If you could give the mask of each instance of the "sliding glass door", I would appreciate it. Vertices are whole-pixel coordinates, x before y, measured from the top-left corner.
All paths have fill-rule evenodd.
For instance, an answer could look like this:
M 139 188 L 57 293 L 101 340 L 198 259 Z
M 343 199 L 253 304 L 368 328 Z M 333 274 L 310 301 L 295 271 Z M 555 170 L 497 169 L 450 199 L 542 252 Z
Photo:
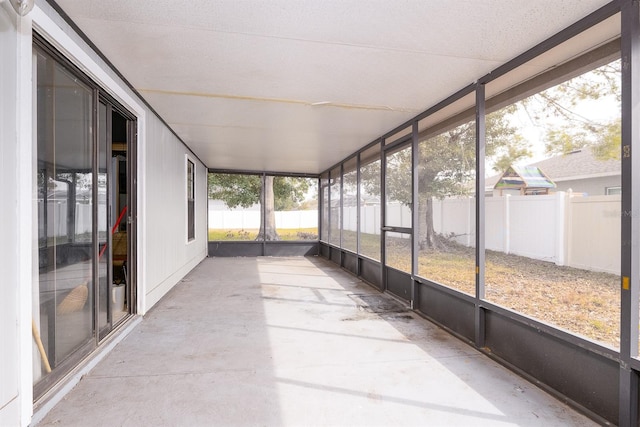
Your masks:
M 37 170 L 39 269 L 39 281 L 36 296 L 33 324 L 34 334 L 39 337 L 40 374 L 45 375 L 63 364 L 82 349 L 93 346 L 93 272 L 95 259 L 93 206 L 94 202 L 92 125 L 92 110 L 93 90 L 43 51 L 37 50 L 36 54 L 37 62 Z
M 34 192 L 37 196 L 38 280 L 34 285 L 33 317 L 32 324 L 34 343 L 34 395 L 37 399 L 87 355 L 132 311 L 133 285 L 126 270 L 131 264 L 129 222 L 132 187 L 131 173 L 126 156 L 131 149 L 133 120 L 114 105 L 95 85 L 62 59 L 37 37 L 34 47 L 36 108 L 37 173 Z

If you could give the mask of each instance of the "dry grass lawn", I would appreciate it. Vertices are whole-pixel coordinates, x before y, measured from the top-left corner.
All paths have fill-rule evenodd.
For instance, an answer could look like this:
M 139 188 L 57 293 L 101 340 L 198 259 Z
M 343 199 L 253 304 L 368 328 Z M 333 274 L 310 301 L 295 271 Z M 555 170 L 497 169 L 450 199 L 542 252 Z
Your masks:
M 576 334 L 618 349 L 620 342 L 620 276 L 612 274 L 596 272 L 557 265 L 553 263 L 487 250 L 485 271 L 486 299 L 491 302 Z M 456 245 L 450 245 L 444 250 L 421 250 L 419 257 L 419 275 L 441 284 L 471 295 L 475 295 L 475 258 L 474 249 Z M 410 268 L 410 253 L 404 241 L 396 245 L 402 250 L 393 249 L 389 252 L 391 264 L 406 271 Z

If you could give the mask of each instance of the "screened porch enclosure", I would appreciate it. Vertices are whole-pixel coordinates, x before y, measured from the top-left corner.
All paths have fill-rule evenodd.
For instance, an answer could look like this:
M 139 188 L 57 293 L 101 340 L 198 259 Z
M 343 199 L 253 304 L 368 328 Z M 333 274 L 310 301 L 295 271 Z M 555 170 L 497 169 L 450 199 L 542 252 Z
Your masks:
M 0 177 L 5 196 L 0 215 L 3 280 L 0 302 L 0 426 L 73 423 L 202 424 L 383 424 L 475 423 L 640 425 L 640 3 L 636 0 L 486 0 L 481 2 L 413 1 L 229 1 L 193 2 L 37 0 L 0 1 Z
M 526 377 L 540 382 L 545 390 L 572 403 L 595 419 L 624 423 L 638 405 L 620 395 L 621 387 L 633 386 L 637 373 L 624 365 L 638 366 L 638 295 L 629 289 L 629 264 L 638 266 L 638 254 L 626 242 L 625 232 L 636 219 L 624 213 L 634 189 L 628 146 L 634 141 L 623 126 L 632 120 L 624 106 L 631 95 L 623 90 L 625 84 L 639 78 L 623 67 L 622 13 L 609 7 L 572 26 L 379 138 L 316 176 L 317 197 L 308 215 L 317 217 L 318 246 L 288 246 L 285 240 L 274 254 L 320 255 L 379 289 L 409 304 L 413 310 Z M 267 255 L 261 240 L 227 247 L 223 238 L 210 239 L 210 256 Z M 589 164 L 574 165 L 572 154 L 583 150 L 594 154 Z M 552 163 L 567 171 L 565 175 L 546 175 L 543 165 Z M 607 180 L 593 181 L 590 170 L 606 169 Z M 255 216 L 263 221 L 267 211 L 256 209 Z

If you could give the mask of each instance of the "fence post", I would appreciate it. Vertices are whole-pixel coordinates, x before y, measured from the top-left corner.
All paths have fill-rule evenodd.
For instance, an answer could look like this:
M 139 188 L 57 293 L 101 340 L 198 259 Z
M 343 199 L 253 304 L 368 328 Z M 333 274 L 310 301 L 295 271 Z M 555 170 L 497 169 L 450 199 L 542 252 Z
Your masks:
M 556 193 L 556 259 L 555 261 L 556 265 L 563 266 L 565 265 L 565 256 L 566 234 L 566 229 L 565 231 L 566 223 L 565 218 L 566 214 L 565 203 L 565 193 L 561 191 Z
M 572 203 L 573 193 L 572 189 L 568 189 L 566 193 L 565 210 L 565 219 L 564 223 L 565 231 L 564 235 L 565 241 L 564 249 L 565 261 L 565 265 L 572 266 L 572 235 L 573 213 L 573 207 Z
M 467 248 L 471 247 L 471 229 L 475 223 L 474 214 L 476 209 L 476 205 L 473 199 L 470 195 L 467 199 Z
M 446 213 L 445 208 L 445 200 L 448 200 L 446 199 L 441 199 L 439 203 L 440 208 L 439 225 L 439 232 L 444 235 L 444 226 L 445 226 L 444 222 L 444 218 Z M 433 200 L 434 204 L 437 199 L 433 196 Z M 435 229 L 435 224 L 434 227 Z
M 503 207 L 504 211 L 504 253 L 509 255 L 510 251 L 510 214 L 509 203 L 511 195 L 506 193 L 503 197 L 504 197 L 504 203 Z

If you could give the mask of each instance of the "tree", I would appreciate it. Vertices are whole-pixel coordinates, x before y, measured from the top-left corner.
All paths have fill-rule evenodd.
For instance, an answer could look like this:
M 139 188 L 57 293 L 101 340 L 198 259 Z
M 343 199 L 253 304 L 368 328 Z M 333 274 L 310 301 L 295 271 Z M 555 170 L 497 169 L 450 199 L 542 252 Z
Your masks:
M 620 159 L 621 130 L 619 113 L 616 117 L 606 117 L 601 111 L 620 111 L 621 93 L 620 87 L 621 61 L 617 60 L 540 92 L 518 103 L 518 107 L 524 110 L 535 125 L 545 129 L 545 150 L 547 154 L 558 155 L 566 154 L 589 146 L 599 160 Z M 585 109 L 584 105 L 592 107 Z
M 418 216 L 420 222 L 417 226 L 420 249 L 441 247 L 442 240 L 435 232 L 433 221 L 433 200 L 448 197 L 469 195 L 475 193 L 475 121 L 470 121 L 433 135 L 422 135 L 418 145 Z M 523 139 L 516 133 L 516 129 L 510 124 L 508 118 L 514 108 L 508 108 L 486 116 L 487 147 L 485 151 L 488 158 L 495 159 L 496 168 L 505 164 L 509 165 L 530 154 Z M 386 196 L 388 200 L 397 201 L 412 208 L 411 163 L 411 150 L 402 150 L 387 156 L 386 165 Z M 362 180 L 365 192 L 379 196 L 380 190 L 374 175 L 380 173 L 379 168 L 375 162 L 367 169 L 362 171 Z
M 531 145 L 535 141 L 527 141 L 513 124 L 515 115 L 519 110 L 525 112 L 535 124 L 545 128 L 545 151 L 549 154 L 564 154 L 583 147 L 590 147 L 597 158 L 604 160 L 620 157 L 620 117 L 602 120 L 581 110 L 587 102 L 595 102 L 613 104 L 620 104 L 620 61 L 618 60 L 523 99 L 486 116 L 486 160 L 496 172 L 501 172 L 514 163 L 531 156 Z M 475 127 L 472 121 L 420 142 L 419 167 L 418 171 L 419 193 L 418 208 L 421 221 L 418 225 L 420 247 L 439 247 L 442 240 L 436 235 L 433 225 L 433 199 L 473 193 L 471 187 L 475 171 Z M 393 184 L 388 190 L 394 191 L 399 200 L 411 200 L 406 196 L 407 186 L 394 190 Z
M 419 142 L 419 146 L 418 205 L 420 222 L 418 226 L 419 248 L 441 248 L 443 241 L 442 237 L 436 234 L 433 223 L 433 200 L 475 194 L 476 169 L 475 164 L 476 152 L 475 121 L 471 121 Z M 485 117 L 486 135 L 485 157 L 493 164 L 493 170 L 499 171 L 523 158 L 530 156 L 530 152 L 523 138 L 517 134 L 517 129 L 510 124 L 509 118 L 513 109 L 507 108 L 490 114 Z
M 239 207 L 248 208 L 258 203 L 262 206 L 261 213 L 260 229 L 256 240 L 264 240 L 271 241 L 281 239 L 276 231 L 275 216 L 275 210 L 287 210 L 297 208 L 304 199 L 307 192 L 312 184 L 312 179 L 302 178 L 266 175 L 264 179 L 264 193 L 261 175 L 232 174 L 210 173 L 208 178 L 209 198 L 223 201 L 227 207 L 231 209 Z

